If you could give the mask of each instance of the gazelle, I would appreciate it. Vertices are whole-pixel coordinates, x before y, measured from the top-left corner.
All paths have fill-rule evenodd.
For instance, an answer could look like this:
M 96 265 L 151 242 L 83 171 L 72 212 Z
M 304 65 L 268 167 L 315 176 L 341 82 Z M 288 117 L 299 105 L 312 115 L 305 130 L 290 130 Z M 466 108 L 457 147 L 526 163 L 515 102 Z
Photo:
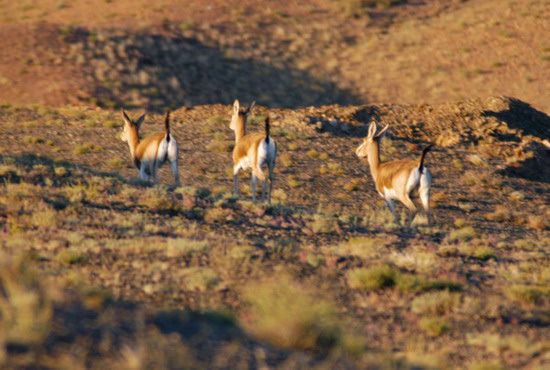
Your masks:
M 429 145 L 423 149 L 422 154 L 419 160 L 398 160 L 382 163 L 380 163 L 379 150 L 379 142 L 383 133 L 388 129 L 389 125 L 387 125 L 376 135 L 377 128 L 376 123 L 372 122 L 369 128 L 368 133 L 363 142 L 356 150 L 357 157 L 367 157 L 371 173 L 376 185 L 376 189 L 380 195 L 384 198 L 392 213 L 397 224 L 400 224 L 395 208 L 393 200 L 397 199 L 407 207 L 409 211 L 407 226 L 409 228 L 417 212 L 417 208 L 410 198 L 411 191 L 418 189 L 422 205 L 428 217 L 428 225 L 432 221 L 429 207 L 430 193 L 432 179 L 431 172 L 424 165 L 425 154 L 429 151 L 433 144 Z
M 239 191 L 238 178 L 238 172 L 242 169 L 252 168 L 251 188 L 253 200 L 256 201 L 256 183 L 258 178 L 262 183 L 262 198 L 271 204 L 271 196 L 273 185 L 273 176 L 277 151 L 276 143 L 270 135 L 270 125 L 269 116 L 265 121 L 265 133 L 256 133 L 246 134 L 246 124 L 248 117 L 255 105 L 255 101 L 247 108 L 241 108 L 238 100 L 234 100 L 233 111 L 230 127 L 235 133 L 235 146 L 233 150 L 233 174 L 234 194 L 238 195 Z M 267 164 L 268 169 L 269 187 L 268 193 L 266 195 L 267 181 L 262 170 L 263 164 Z
M 179 185 L 178 160 L 178 145 L 175 139 L 170 132 L 169 118 L 170 112 L 167 112 L 165 118 L 165 132 L 160 132 L 152 134 L 140 141 L 139 131 L 146 114 L 141 115 L 137 121 L 133 121 L 126 113 L 123 108 L 122 113 L 124 121 L 124 128 L 121 136 L 121 140 L 127 142 L 129 146 L 131 156 L 135 166 L 138 170 L 142 180 L 147 180 L 151 179 L 156 183 L 156 175 L 157 171 L 166 161 L 170 162 L 173 175 L 175 179 L 175 183 Z

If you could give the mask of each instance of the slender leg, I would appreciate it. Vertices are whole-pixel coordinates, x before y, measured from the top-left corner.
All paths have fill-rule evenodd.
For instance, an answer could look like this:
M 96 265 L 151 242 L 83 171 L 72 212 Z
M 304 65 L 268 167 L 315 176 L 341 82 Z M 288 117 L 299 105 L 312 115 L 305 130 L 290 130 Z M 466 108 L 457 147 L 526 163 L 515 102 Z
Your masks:
M 148 180 L 148 177 L 146 171 L 146 166 L 143 164 L 141 164 L 139 172 L 140 172 L 140 176 L 141 180 L 146 181 Z
M 150 175 L 150 177 L 155 185 L 157 182 L 157 167 L 155 163 L 153 163 L 150 168 L 151 177 Z
M 173 175 L 175 180 L 175 184 L 178 185 L 179 185 L 179 175 L 178 166 L 178 162 L 177 157 L 175 160 L 171 162 L 171 167 Z
M 251 184 L 252 198 L 255 203 L 256 201 L 256 189 L 257 177 L 253 172 L 252 175 L 251 180 Z
M 399 218 L 395 210 L 395 206 L 393 200 L 390 198 L 385 198 L 386 203 L 390 209 L 394 217 L 395 221 L 395 222 L 397 225 L 401 225 Z
M 410 198 L 408 194 L 404 194 L 400 199 L 408 209 L 409 213 L 406 227 L 409 228 L 417 212 L 417 208 Z
M 273 183 L 274 179 L 273 178 L 273 174 L 270 174 L 269 179 L 268 199 L 268 204 L 271 204 L 272 192 L 273 187 Z
M 270 164 L 269 169 L 269 184 L 268 199 L 268 203 L 271 204 L 272 190 L 273 190 L 274 172 L 275 159 L 274 157 Z
M 423 208 L 427 216 L 428 221 L 428 225 L 432 225 L 432 217 L 430 209 L 430 201 L 431 179 L 431 174 L 429 170 L 427 170 L 424 176 L 421 177 L 420 181 L 419 194 Z
M 267 202 L 267 179 L 263 179 L 265 180 L 262 183 L 262 202 Z

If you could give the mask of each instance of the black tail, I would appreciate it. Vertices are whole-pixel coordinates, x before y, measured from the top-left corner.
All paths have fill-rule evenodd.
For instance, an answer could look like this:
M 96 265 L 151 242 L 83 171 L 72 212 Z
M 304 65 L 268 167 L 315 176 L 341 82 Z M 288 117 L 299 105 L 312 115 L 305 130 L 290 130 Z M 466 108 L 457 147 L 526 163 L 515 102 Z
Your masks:
M 165 123 L 166 141 L 169 142 L 170 140 L 170 130 L 169 119 L 170 111 L 167 111 L 166 114 L 165 119 Z
M 420 161 L 419 169 L 419 173 L 421 174 L 423 173 L 424 165 L 424 161 L 426 153 L 435 145 L 433 144 L 431 144 L 429 145 L 423 149 Z
M 268 143 L 269 143 L 270 127 L 270 120 L 268 116 L 265 120 L 265 137 L 266 135 L 265 142 Z

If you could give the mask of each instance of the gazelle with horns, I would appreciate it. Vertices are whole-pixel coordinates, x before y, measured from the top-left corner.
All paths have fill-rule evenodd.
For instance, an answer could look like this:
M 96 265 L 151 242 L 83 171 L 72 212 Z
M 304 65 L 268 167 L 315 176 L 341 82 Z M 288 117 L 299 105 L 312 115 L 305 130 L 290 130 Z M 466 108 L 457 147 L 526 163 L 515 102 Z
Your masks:
M 233 150 L 233 171 L 234 193 L 237 196 L 239 192 L 238 177 L 238 172 L 242 169 L 252 168 L 251 188 L 253 200 L 256 201 L 256 183 L 258 178 L 262 184 L 262 198 L 271 204 L 271 196 L 273 185 L 273 181 L 275 162 L 277 151 L 276 143 L 270 135 L 270 125 L 269 116 L 265 121 L 265 133 L 256 133 L 246 134 L 246 125 L 248 117 L 255 105 L 255 101 L 247 108 L 241 108 L 238 100 L 234 100 L 233 111 L 230 127 L 235 133 L 235 146 Z M 267 165 L 268 169 L 269 188 L 267 191 L 267 180 L 262 170 L 263 165 Z
M 129 146 L 131 155 L 134 165 L 139 172 L 141 180 L 147 180 L 152 179 L 155 183 L 157 171 L 166 161 L 170 162 L 171 168 L 175 179 L 175 183 L 179 185 L 178 160 L 178 145 L 175 139 L 170 132 L 169 118 L 170 112 L 167 112 L 165 118 L 165 132 L 160 132 L 152 134 L 141 140 L 139 133 L 140 128 L 145 118 L 145 114 L 141 115 L 135 122 L 122 110 L 124 122 L 124 128 L 121 136 L 121 140 L 127 142 Z
M 432 179 L 431 172 L 425 167 L 424 163 L 425 155 L 434 144 L 429 145 L 423 149 L 422 154 L 419 160 L 398 160 L 382 163 L 380 163 L 379 150 L 379 143 L 383 133 L 388 129 L 389 125 L 387 125 L 377 133 L 377 126 L 374 122 L 369 127 L 368 134 L 364 139 L 363 143 L 355 150 L 358 157 L 367 157 L 371 173 L 375 183 L 377 192 L 384 198 L 392 213 L 395 218 L 396 223 L 400 224 L 398 215 L 395 210 L 394 199 L 401 201 L 408 208 L 409 212 L 407 224 L 409 228 L 417 212 L 417 208 L 410 198 L 410 195 L 413 190 L 418 189 L 419 194 L 423 208 L 427 215 L 429 225 L 431 222 L 430 206 L 429 204 Z

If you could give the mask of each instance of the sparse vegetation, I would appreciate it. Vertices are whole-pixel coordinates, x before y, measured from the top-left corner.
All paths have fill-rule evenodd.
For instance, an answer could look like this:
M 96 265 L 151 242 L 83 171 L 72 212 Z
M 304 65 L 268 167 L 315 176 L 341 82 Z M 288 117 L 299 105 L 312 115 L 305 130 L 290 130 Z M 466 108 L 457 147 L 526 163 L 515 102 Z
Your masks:
M 528 2 L 378 1 L 258 3 L 259 14 L 246 4 L 205 9 L 173 0 L 150 6 L 125 0 L 92 2 L 3 2 L 1 45 L 10 52 L 0 57 L 0 136 L 0 307 L 0 368 L 289 368 L 351 369 L 376 368 L 547 368 L 549 335 L 547 309 L 550 303 L 548 262 L 550 174 L 547 167 L 548 103 L 544 91 L 547 44 L 544 23 L 550 14 L 541 0 Z M 353 156 L 369 122 L 392 126 L 381 147 L 382 161 L 416 158 L 428 142 L 437 144 L 426 159 L 435 179 L 432 196 L 434 223 L 427 227 L 422 214 L 410 229 L 399 227 L 374 187 L 367 163 Z M 231 152 L 234 142 L 229 125 L 232 101 L 236 98 L 259 102 L 249 132 L 263 132 L 263 119 L 269 115 L 278 149 L 272 205 L 250 201 L 250 172 L 241 174 L 240 196 L 232 194 Z M 158 185 L 140 180 L 120 136 L 120 107 L 148 114 L 142 135 L 163 130 L 161 111 L 173 110 L 172 133 L 180 145 L 181 185 Z M 159 184 L 169 184 L 170 168 L 158 171 Z M 485 97 L 489 91 L 502 91 L 521 98 Z M 400 204 L 396 212 L 403 223 L 407 216 Z
M 329 302 L 317 299 L 311 294 L 311 289 L 292 281 L 290 277 L 284 275 L 280 277 L 249 284 L 245 289 L 245 299 L 250 306 L 250 318 L 249 329 L 258 336 L 275 345 L 284 347 L 311 349 L 331 348 L 340 344 L 342 333 L 337 322 L 336 312 Z

